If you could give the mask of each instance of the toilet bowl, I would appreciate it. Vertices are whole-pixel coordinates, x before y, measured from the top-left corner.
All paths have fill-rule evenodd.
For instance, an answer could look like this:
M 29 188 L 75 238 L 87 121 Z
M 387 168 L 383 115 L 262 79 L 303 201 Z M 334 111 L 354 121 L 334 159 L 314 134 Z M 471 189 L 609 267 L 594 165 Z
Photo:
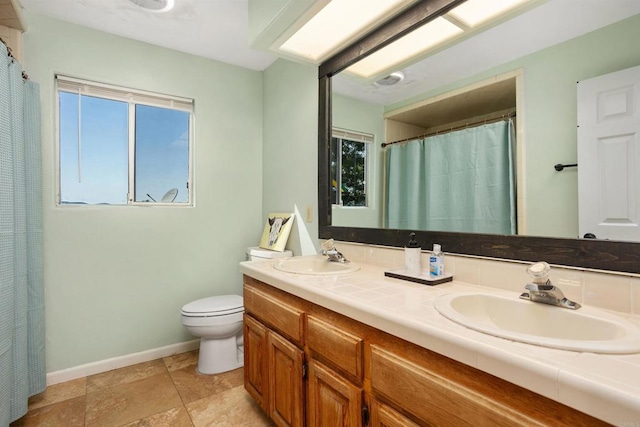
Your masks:
M 200 338 L 200 345 L 197 372 L 204 374 L 214 374 L 228 371 L 244 366 L 242 327 L 244 309 L 242 296 L 236 295 L 223 295 L 200 299 L 189 303 L 183 306 L 181 312 L 181 321 L 189 333 Z

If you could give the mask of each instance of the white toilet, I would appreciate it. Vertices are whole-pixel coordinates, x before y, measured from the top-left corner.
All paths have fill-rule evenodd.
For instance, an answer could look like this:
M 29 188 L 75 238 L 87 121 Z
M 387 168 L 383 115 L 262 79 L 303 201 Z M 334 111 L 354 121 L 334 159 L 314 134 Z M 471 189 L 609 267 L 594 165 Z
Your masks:
M 214 374 L 228 371 L 242 367 L 244 363 L 243 338 L 242 329 L 244 308 L 242 296 L 237 295 L 222 295 L 200 299 L 189 303 L 183 306 L 181 312 L 181 322 L 190 334 L 201 338 L 197 372 L 204 374 Z M 277 252 L 254 247 L 247 249 L 247 260 L 269 259 L 292 256 L 291 251 Z
M 181 312 L 181 321 L 189 333 L 197 337 L 201 337 L 197 372 L 204 374 L 212 374 L 224 372 L 241 367 L 244 363 L 242 335 L 242 326 L 244 309 L 242 296 L 237 295 L 221 295 L 200 299 L 189 303 L 183 306 Z

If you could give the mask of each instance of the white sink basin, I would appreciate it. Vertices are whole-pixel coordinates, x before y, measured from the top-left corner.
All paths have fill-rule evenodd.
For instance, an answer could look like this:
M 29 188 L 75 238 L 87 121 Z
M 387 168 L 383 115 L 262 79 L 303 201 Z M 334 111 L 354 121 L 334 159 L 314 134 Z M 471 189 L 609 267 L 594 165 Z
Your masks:
M 435 299 L 435 308 L 447 318 L 466 327 L 488 334 L 516 341 L 547 347 L 569 350 L 599 353 L 640 353 L 640 327 L 619 316 L 590 307 L 583 307 L 577 310 L 573 310 L 519 299 L 517 295 L 510 297 L 486 294 L 448 294 Z
M 349 273 L 361 269 L 358 265 L 352 262 L 345 263 L 331 262 L 327 258 L 307 257 L 302 257 L 300 258 L 293 258 L 281 260 L 274 264 L 274 268 L 281 271 L 298 274 L 309 275 L 332 275 Z

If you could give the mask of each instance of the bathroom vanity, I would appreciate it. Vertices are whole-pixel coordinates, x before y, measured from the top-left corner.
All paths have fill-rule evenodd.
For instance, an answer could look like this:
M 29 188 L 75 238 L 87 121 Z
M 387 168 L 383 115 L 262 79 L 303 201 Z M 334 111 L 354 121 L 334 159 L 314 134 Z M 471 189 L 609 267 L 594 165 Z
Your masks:
M 300 275 L 273 269 L 273 261 L 240 263 L 244 277 L 244 320 L 245 388 L 277 425 L 361 425 L 384 426 L 440 425 L 600 425 L 640 422 L 640 396 L 628 387 L 612 387 L 612 383 L 599 379 L 611 374 L 611 367 L 601 366 L 589 373 L 570 367 L 582 354 L 516 343 L 469 330 L 440 316 L 433 307 L 433 299 L 447 293 L 468 291 L 471 285 L 455 282 L 429 287 L 385 277 L 382 268 L 362 264 L 360 270 L 342 275 Z

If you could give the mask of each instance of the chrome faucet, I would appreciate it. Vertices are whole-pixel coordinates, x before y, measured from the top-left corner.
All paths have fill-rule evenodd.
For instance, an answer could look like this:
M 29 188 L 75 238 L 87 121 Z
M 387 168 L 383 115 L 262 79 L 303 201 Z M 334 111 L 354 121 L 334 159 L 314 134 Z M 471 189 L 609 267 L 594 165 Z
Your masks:
M 530 283 L 525 285 L 525 289 L 530 292 L 525 292 L 520 295 L 520 298 L 529 300 L 535 302 L 548 304 L 575 310 L 581 307 L 581 305 L 566 298 L 561 290 L 553 285 L 549 282 L 546 284 L 540 284 Z
M 521 299 L 525 299 L 534 302 L 547 304 L 575 310 L 581 307 L 581 305 L 566 298 L 561 290 L 552 284 L 548 278 L 550 267 L 546 262 L 540 262 L 530 266 L 527 270 L 529 274 L 533 277 L 533 283 L 529 283 L 525 285 L 525 290 L 529 292 L 523 292 L 520 296 Z
M 328 257 L 328 261 L 342 263 L 350 263 L 335 247 L 333 239 L 329 239 L 322 244 L 322 255 L 326 256 Z

